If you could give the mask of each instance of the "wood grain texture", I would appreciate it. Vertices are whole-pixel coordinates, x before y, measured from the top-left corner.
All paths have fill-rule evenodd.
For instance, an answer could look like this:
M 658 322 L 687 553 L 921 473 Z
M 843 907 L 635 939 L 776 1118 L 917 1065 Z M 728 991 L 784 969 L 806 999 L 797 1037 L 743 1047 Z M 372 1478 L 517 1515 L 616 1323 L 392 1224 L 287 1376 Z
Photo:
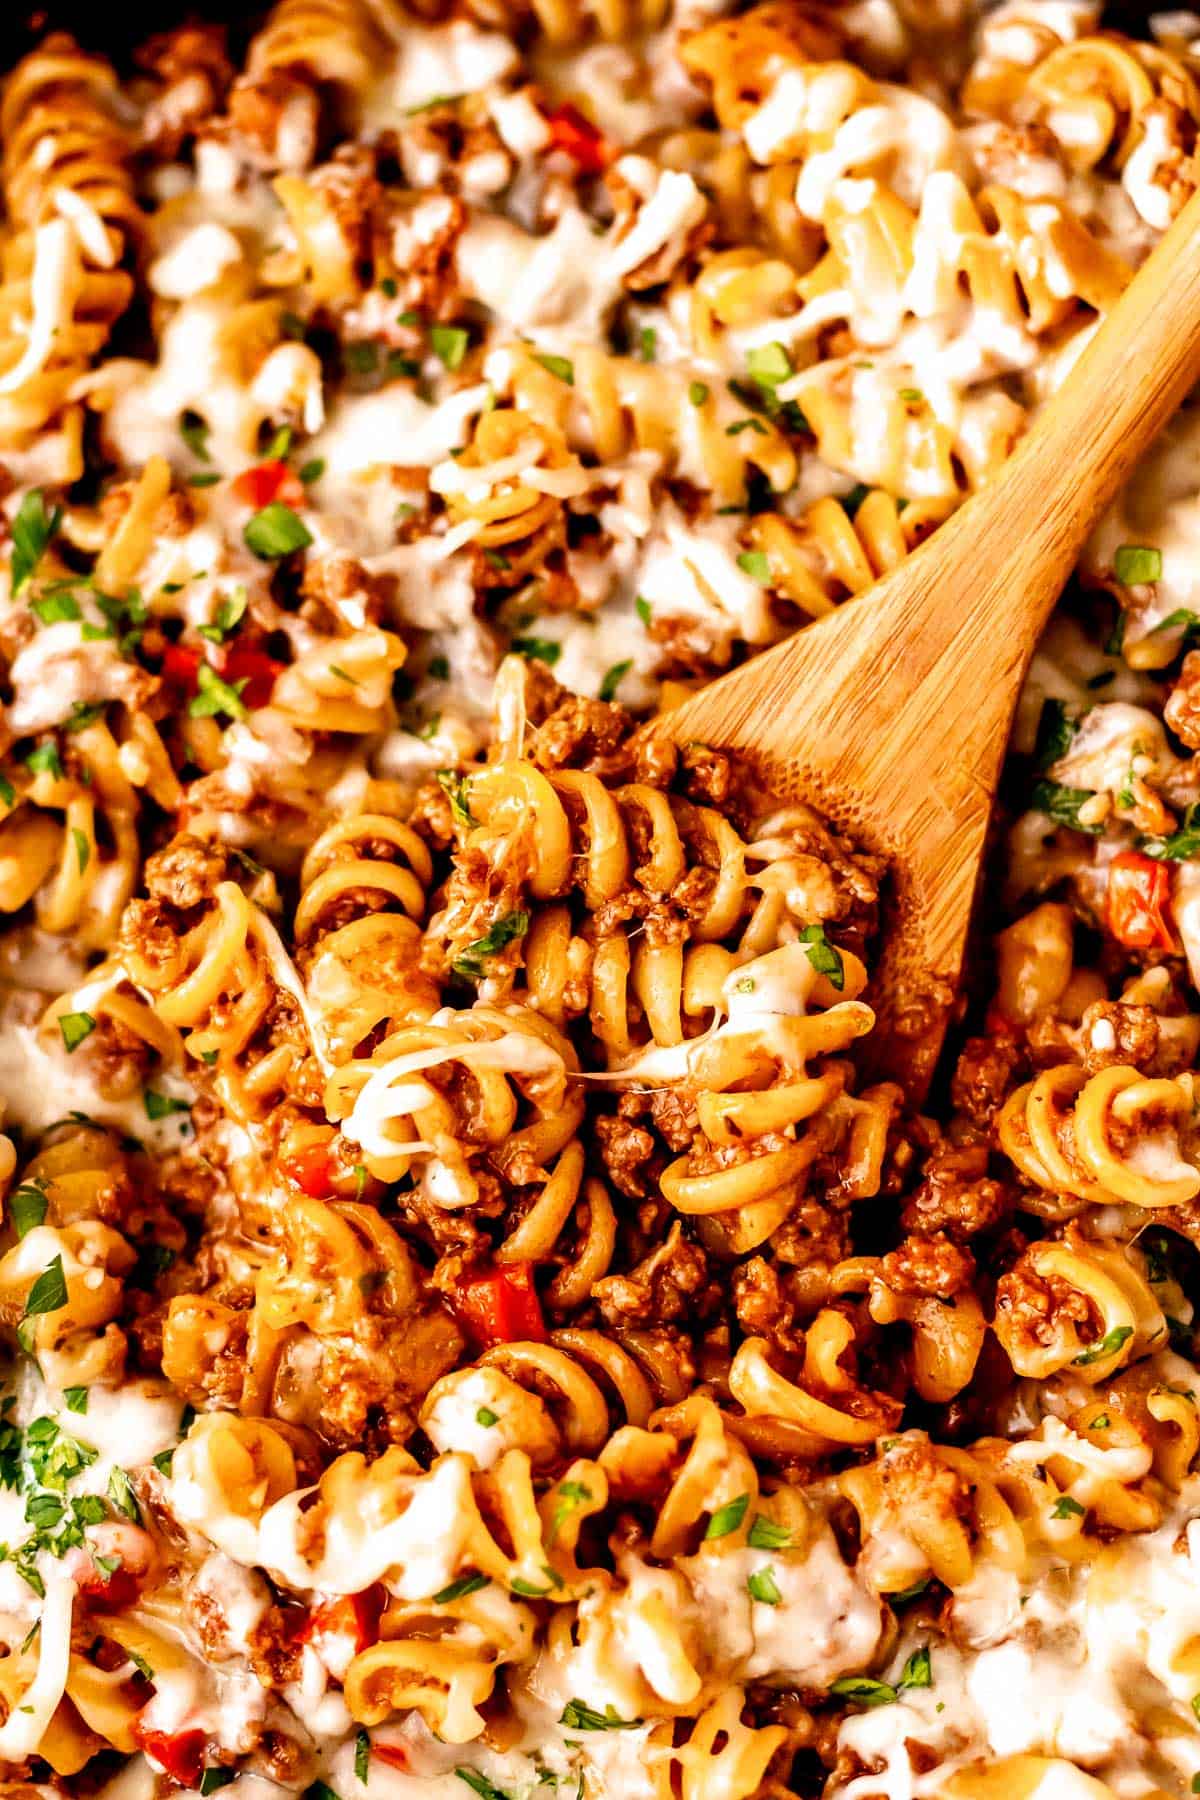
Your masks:
M 996 478 L 943 525 L 921 549 L 864 595 L 703 689 L 663 719 L 671 737 L 738 749 L 753 760 L 778 793 L 806 798 L 866 847 L 888 856 L 893 878 L 892 904 L 871 995 L 879 1023 L 869 1042 L 875 1068 L 923 1094 L 936 1060 L 960 969 L 988 820 L 1016 699 L 1034 646 L 1088 535 L 1141 454 L 1200 376 L 1200 200 L 1195 195 L 1080 356 L 1065 383 Z

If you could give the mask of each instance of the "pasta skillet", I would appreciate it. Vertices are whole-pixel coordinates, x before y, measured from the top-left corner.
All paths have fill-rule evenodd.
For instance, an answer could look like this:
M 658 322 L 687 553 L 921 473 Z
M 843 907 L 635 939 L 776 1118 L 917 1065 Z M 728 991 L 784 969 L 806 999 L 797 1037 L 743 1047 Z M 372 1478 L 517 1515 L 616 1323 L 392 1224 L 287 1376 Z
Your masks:
M 1198 24 L 1174 13 L 1121 32 L 1087 0 L 849 4 L 396 7 L 390 0 L 282 0 L 252 30 L 185 25 L 113 62 L 52 30 L 13 66 L 0 95 L 0 911 L 0 1335 L 0 1762 L 12 1794 L 400 1800 L 525 1800 L 547 1788 L 586 1800 L 885 1800 L 1186 1796 L 1197 1784 L 1197 1140 L 1195 418 L 1187 405 L 1098 529 L 1031 671 L 1014 740 L 973 987 L 929 1108 L 864 1075 L 886 870 L 802 804 L 784 804 L 704 743 L 670 747 L 652 722 L 706 680 L 860 595 L 992 477 L 1195 184 Z

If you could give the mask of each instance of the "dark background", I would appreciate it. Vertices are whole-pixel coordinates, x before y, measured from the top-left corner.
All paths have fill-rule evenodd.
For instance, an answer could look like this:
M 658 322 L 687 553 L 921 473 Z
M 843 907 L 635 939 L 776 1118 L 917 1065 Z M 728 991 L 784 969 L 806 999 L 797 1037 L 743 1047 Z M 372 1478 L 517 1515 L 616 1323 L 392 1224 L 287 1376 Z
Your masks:
M 249 32 L 266 7 L 261 0 L 191 0 L 158 0 L 156 5 L 141 0 L 45 0 L 33 7 L 28 0 L 0 0 L 0 69 L 12 62 L 46 31 L 57 27 L 71 31 L 86 47 L 103 50 L 118 61 L 127 49 L 146 37 L 192 17 L 223 20 L 233 27 L 234 40 Z M 1106 8 L 1106 24 L 1137 32 L 1152 11 L 1167 10 L 1172 0 L 1155 0 L 1155 4 L 1140 4 L 1135 0 L 1116 0 Z
M 50 29 L 67 29 L 87 48 L 104 51 L 118 61 L 132 47 L 149 36 L 191 18 L 223 21 L 248 33 L 267 7 L 265 0 L 190 0 L 157 0 L 156 5 L 143 0 L 43 0 L 40 5 L 31 5 L 28 0 L 0 0 L 0 69 L 10 64 Z

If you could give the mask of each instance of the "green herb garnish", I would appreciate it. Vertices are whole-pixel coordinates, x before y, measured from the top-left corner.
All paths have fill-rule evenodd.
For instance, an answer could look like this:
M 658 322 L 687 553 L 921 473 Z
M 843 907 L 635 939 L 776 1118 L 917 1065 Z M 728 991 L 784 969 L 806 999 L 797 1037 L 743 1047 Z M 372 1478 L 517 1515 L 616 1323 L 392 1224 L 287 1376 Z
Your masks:
M 59 527 L 62 517 L 62 507 L 55 507 L 51 513 L 47 511 L 44 496 L 40 488 L 34 488 L 24 496 L 12 524 L 11 584 L 13 597 L 19 593 L 36 568 Z
M 310 531 L 292 508 L 279 501 L 273 501 L 261 509 L 248 521 L 243 530 L 243 539 L 247 547 L 262 560 L 275 560 L 310 546 L 313 541 Z

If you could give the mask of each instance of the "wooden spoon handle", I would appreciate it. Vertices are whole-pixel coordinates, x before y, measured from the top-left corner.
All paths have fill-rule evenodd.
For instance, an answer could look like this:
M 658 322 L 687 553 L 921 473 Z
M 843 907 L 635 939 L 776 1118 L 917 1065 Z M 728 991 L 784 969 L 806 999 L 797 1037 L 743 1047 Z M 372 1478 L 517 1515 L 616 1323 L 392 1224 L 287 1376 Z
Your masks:
M 1132 472 L 1133 467 L 1200 376 L 1200 191 L 1194 194 L 1106 319 L 1099 325 L 1057 393 L 1048 402 L 1008 464 L 984 490 L 937 534 L 938 554 L 966 569 L 981 555 L 995 574 L 988 586 L 998 614 L 991 622 L 1032 648 L 1070 568 L 1103 511 Z
M 920 548 L 872 590 L 702 691 L 679 708 L 671 729 L 718 743 L 750 745 L 769 757 L 831 763 L 861 737 L 858 709 L 862 696 L 888 692 L 887 724 L 871 747 L 870 773 L 877 782 L 906 769 L 919 745 L 927 778 L 946 792 L 946 777 L 968 750 L 979 786 L 991 786 L 1024 669 L 1073 565 L 1099 517 L 1200 373 L 1200 195 L 1197 191 L 1091 339 L 1004 468 Z M 972 730 L 953 722 L 950 695 L 973 721 Z

